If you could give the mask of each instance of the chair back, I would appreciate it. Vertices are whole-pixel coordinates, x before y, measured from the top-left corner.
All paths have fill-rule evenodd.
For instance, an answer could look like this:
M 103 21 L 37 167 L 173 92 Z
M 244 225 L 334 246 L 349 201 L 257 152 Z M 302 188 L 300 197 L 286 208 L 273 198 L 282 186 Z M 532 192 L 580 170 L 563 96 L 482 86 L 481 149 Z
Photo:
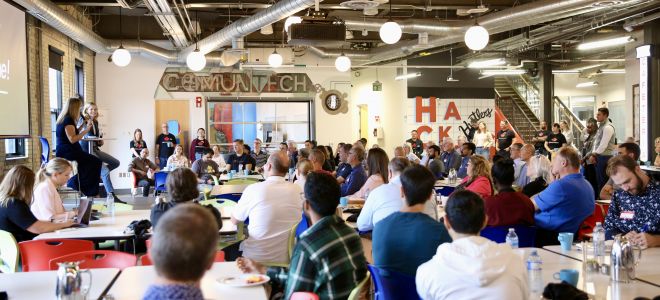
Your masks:
M 41 164 L 42 166 L 48 163 L 50 159 L 50 150 L 51 152 L 50 146 L 48 140 L 44 137 L 40 136 L 39 138 L 41 146 Z
M 508 233 L 509 228 L 514 228 L 519 240 L 519 247 L 534 247 L 535 243 L 536 235 L 536 226 L 518 225 L 513 226 L 488 226 L 483 229 L 480 233 L 481 236 L 486 238 L 497 243 L 504 243 L 506 239 L 506 236 Z
M 310 292 L 296 292 L 292 294 L 289 300 L 318 300 L 320 299 L 318 295 L 314 293 Z
M 94 250 L 94 243 L 86 240 L 66 239 L 51 239 L 47 240 L 36 240 L 24 241 L 18 244 L 21 255 L 21 259 L 24 272 L 35 271 L 46 271 L 50 270 L 50 261 L 51 259 L 78 252 L 85 251 Z
M 158 172 L 154 173 L 154 182 L 155 182 L 154 186 L 156 194 L 166 191 L 166 182 L 168 174 L 168 172 Z
M 221 194 L 213 197 L 213 199 L 217 199 L 220 198 L 230 200 L 236 202 L 238 202 L 239 201 L 242 195 L 242 193 L 224 193 L 226 194 Z
M 116 268 L 123 269 L 127 267 L 136 266 L 137 258 L 135 255 L 117 251 L 105 250 L 94 250 L 90 251 L 83 251 L 58 257 L 50 260 L 50 270 L 58 270 L 58 263 L 76 261 L 80 261 L 80 269 L 106 268 Z
M 596 222 L 600 222 L 604 224 L 605 218 L 607 214 L 609 208 L 609 204 L 601 203 L 596 202 L 595 206 L 594 213 L 582 222 L 578 231 L 578 235 L 576 236 L 576 240 L 588 240 L 590 234 L 592 234 L 596 224 Z
M 19 250 L 15 239 L 12 234 L 4 230 L 0 230 L 0 271 L 4 273 L 14 273 L 18 271 L 19 259 Z
M 375 300 L 387 300 L 406 299 L 411 300 L 420 298 L 416 290 L 415 277 L 392 271 L 384 270 L 372 265 L 368 265 L 369 272 L 371 273 L 371 277 L 374 283 Z
M 370 273 L 368 270 L 367 273 L 364 279 L 352 290 L 347 299 L 348 300 L 357 300 L 361 299 L 361 295 L 365 289 L 366 286 L 367 290 L 370 286 L 366 283 L 368 283 L 370 279 Z
M 304 213 L 302 213 L 302 217 L 300 222 L 297 225 L 295 231 L 295 235 L 296 239 L 306 230 L 309 228 L 308 220 L 307 219 Z
M 153 263 L 150 257 L 150 255 L 147 251 L 147 253 L 143 255 L 139 258 L 140 265 L 143 266 L 148 266 L 153 265 Z M 225 255 L 224 251 L 217 251 L 215 255 L 214 262 L 225 262 Z

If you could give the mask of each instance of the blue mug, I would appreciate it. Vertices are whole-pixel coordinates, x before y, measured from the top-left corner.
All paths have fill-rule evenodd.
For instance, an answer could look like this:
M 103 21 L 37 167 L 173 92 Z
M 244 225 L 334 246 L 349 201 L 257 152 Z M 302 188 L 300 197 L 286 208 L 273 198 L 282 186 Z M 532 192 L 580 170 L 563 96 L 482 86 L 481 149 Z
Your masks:
M 558 272 L 553 274 L 553 278 L 559 280 L 564 281 L 575 287 L 577 285 L 579 277 L 579 271 L 574 269 L 563 269 Z
M 563 232 L 558 234 L 558 241 L 560 242 L 562 250 L 565 251 L 570 251 L 572 246 L 574 235 L 573 233 L 567 232 Z
M 233 170 L 232 172 L 231 172 L 227 174 L 228 178 L 228 179 L 232 179 L 234 174 Z
M 348 198 L 346 197 L 341 197 L 340 200 L 340 206 L 343 207 L 347 207 L 348 203 Z

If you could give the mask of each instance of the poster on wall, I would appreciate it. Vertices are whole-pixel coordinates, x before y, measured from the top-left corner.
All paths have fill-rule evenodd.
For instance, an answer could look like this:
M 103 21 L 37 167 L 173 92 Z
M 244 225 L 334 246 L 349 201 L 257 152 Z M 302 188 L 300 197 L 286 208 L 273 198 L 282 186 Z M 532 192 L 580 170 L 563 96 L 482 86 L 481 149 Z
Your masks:
M 467 136 L 468 131 L 471 123 L 483 121 L 486 125 L 489 132 L 494 132 L 495 128 L 495 99 L 439 99 L 435 97 L 423 98 L 424 97 L 408 98 L 407 101 L 405 116 L 404 136 L 408 138 L 411 130 L 417 130 L 420 135 L 420 139 L 425 142 L 431 140 L 437 144 L 443 137 L 450 137 L 455 141 L 461 135 Z

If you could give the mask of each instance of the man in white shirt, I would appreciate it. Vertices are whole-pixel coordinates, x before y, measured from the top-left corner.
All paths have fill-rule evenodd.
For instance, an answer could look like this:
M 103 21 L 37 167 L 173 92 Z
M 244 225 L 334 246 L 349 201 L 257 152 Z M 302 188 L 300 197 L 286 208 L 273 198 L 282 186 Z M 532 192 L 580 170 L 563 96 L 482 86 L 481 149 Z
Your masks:
M 403 145 L 403 147 L 404 153 L 406 157 L 411 163 L 418 164 L 420 163 L 420 159 L 413 153 L 412 153 L 410 144 L 408 143 L 407 143 Z
M 291 227 L 301 220 L 302 212 L 301 187 L 285 180 L 284 176 L 288 173 L 289 160 L 285 152 L 278 152 L 270 155 L 267 162 L 264 166 L 265 181 L 249 185 L 243 192 L 242 196 L 232 213 L 231 220 L 234 224 L 245 221 L 249 217 L 250 221 L 248 227 L 249 237 L 241 243 L 240 248 L 244 256 L 259 262 L 272 263 L 288 263 L 288 237 Z
M 418 267 L 416 275 L 416 286 L 419 296 L 424 300 L 451 299 L 506 299 L 510 300 L 527 299 L 529 295 L 526 273 L 522 258 L 518 255 L 506 244 L 498 244 L 479 236 L 479 232 L 487 225 L 487 219 L 484 209 L 484 203 L 481 197 L 473 192 L 465 190 L 453 193 L 448 200 L 446 205 L 444 223 L 454 242 L 441 244 L 438 248 L 435 256 L 429 261 Z
M 615 129 L 613 125 L 609 120 L 609 112 L 608 108 L 603 107 L 598 109 L 596 118 L 599 123 L 599 126 L 594 139 L 593 148 L 591 153 L 587 154 L 590 164 L 595 164 L 597 184 L 598 184 L 596 191 L 600 191 L 609 179 L 606 173 L 607 162 L 616 152 L 616 142 Z

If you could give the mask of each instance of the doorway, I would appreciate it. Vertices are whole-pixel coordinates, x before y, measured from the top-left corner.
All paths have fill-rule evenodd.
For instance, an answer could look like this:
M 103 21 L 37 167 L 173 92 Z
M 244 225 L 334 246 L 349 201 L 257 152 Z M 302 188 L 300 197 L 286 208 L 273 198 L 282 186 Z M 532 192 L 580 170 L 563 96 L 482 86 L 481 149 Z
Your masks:
M 364 138 L 368 139 L 369 128 L 368 127 L 368 106 L 365 104 L 361 104 L 363 105 L 358 105 L 359 109 L 359 118 L 360 122 L 359 133 L 359 138 Z
M 190 135 L 190 119 L 189 106 L 190 104 L 188 100 L 156 100 L 155 118 L 155 122 L 154 126 L 155 130 L 154 136 L 158 136 L 160 133 L 161 123 L 168 123 L 170 132 L 175 135 L 177 139 L 177 143 L 183 145 L 184 150 L 187 154 L 187 146 L 191 142 L 188 140 Z M 174 128 L 176 124 L 179 128 Z

